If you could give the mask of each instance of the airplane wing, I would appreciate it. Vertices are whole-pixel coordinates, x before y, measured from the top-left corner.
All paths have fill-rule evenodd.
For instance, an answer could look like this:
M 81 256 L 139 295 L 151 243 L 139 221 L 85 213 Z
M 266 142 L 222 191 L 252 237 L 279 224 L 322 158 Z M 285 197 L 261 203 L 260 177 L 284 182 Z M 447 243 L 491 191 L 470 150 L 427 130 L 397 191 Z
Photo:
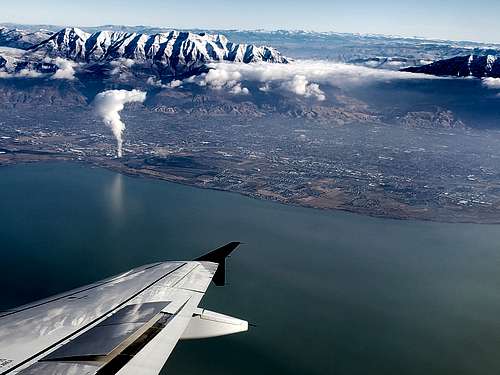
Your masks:
M 162 262 L 140 267 L 90 285 L 27 305 L 0 313 L 0 374 L 39 375 L 91 375 L 95 374 L 146 375 L 159 373 L 179 339 L 190 339 L 211 337 L 247 331 L 248 322 L 199 308 L 199 304 L 212 279 L 218 285 L 224 285 L 225 259 L 240 243 L 232 242 L 193 261 Z

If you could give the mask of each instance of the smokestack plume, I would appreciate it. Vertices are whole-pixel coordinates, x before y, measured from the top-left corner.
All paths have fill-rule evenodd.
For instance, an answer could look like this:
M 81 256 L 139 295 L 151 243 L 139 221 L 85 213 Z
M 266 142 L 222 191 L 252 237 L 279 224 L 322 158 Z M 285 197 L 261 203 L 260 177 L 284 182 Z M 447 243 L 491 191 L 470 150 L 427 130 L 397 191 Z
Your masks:
M 120 113 L 123 109 L 125 104 L 135 102 L 144 102 L 146 98 L 146 93 L 135 89 L 133 90 L 110 90 L 99 93 L 94 100 L 95 107 L 97 112 L 102 119 L 105 125 L 111 129 L 117 141 L 117 157 L 122 157 L 123 152 L 122 151 L 123 140 L 122 135 L 125 128 L 125 125 L 121 119 Z

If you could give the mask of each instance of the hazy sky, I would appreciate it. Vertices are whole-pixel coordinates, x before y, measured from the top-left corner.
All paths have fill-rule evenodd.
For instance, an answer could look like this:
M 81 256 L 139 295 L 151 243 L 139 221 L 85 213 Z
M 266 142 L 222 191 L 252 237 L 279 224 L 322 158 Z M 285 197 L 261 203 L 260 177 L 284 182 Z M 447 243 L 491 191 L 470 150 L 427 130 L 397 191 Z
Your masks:
M 113 0 L 57 1 L 53 0 L 37 1 L 33 0 L 13 1 L 0 0 L 0 22 L 6 22 L 92 26 L 104 24 L 145 25 L 186 28 L 216 28 L 275 29 L 279 28 L 290 29 L 390 34 L 479 41 L 500 42 L 500 0 L 411 0 L 323 0 L 232 0 L 175 0 L 121 1 Z

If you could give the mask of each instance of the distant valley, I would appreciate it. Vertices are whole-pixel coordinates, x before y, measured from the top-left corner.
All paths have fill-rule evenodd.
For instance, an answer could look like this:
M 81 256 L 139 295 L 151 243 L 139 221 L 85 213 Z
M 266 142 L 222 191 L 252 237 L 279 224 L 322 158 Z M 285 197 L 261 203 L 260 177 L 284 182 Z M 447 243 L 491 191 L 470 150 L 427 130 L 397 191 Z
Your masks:
M 500 90 L 484 78 L 496 79 L 498 47 L 465 42 L 427 41 L 418 39 L 327 33 L 243 31 L 209 32 L 198 30 L 194 32 L 112 26 L 105 30 L 69 28 L 0 29 L 0 164 L 52 160 L 74 160 L 101 166 L 132 175 L 156 178 L 207 188 L 232 191 L 261 199 L 324 209 L 338 209 L 376 216 L 460 222 L 500 222 L 499 153 L 497 149 Z M 96 112 L 95 96 L 108 90 L 139 90 L 147 96 L 144 102 L 127 104 L 121 115 L 125 123 L 123 158 L 115 158 L 115 139 Z

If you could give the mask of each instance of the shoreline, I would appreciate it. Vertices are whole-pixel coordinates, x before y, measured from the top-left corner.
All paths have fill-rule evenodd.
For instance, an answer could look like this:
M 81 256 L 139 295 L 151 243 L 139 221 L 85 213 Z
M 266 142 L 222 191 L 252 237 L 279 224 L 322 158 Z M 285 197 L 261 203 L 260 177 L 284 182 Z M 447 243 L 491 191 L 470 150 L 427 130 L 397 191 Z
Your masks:
M 375 218 L 402 221 L 417 221 L 432 222 L 450 224 L 465 224 L 496 225 L 500 224 L 500 211 L 498 218 L 480 218 L 476 219 L 468 217 L 459 217 L 452 215 L 445 219 L 442 214 L 435 217 L 413 214 L 409 212 L 405 215 L 397 215 L 393 213 L 382 214 L 365 210 L 358 210 L 348 206 L 326 207 L 295 201 L 285 201 L 278 199 L 266 199 L 265 197 L 228 189 L 219 188 L 212 186 L 206 186 L 188 181 L 179 176 L 167 174 L 152 170 L 147 170 L 151 173 L 147 173 L 143 170 L 131 168 L 121 163 L 116 163 L 117 159 L 112 159 L 106 160 L 81 158 L 70 155 L 52 154 L 48 153 L 42 154 L 23 152 L 22 155 L 25 158 L 19 159 L 16 157 L 5 159 L 6 155 L 18 155 L 16 152 L 10 153 L 0 154 L 0 167 L 35 163 L 58 162 L 66 162 L 79 163 L 93 167 L 101 168 L 130 177 L 164 181 L 194 188 L 205 189 L 236 194 L 249 198 L 281 204 L 285 206 L 289 206 L 313 209 L 325 212 L 333 211 L 337 211 Z M 455 213 L 455 212 L 441 208 L 444 212 Z M 419 208 L 412 207 L 415 211 Z

